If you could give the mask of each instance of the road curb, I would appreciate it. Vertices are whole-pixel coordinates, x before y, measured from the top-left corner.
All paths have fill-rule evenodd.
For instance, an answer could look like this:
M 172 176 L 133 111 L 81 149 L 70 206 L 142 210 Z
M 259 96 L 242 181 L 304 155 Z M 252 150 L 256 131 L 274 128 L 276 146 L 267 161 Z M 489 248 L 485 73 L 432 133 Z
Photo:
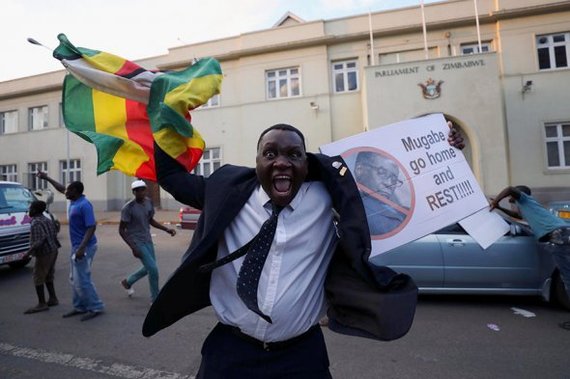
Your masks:
M 120 222 L 117 220 L 99 220 L 98 222 L 97 220 L 97 225 L 119 225 Z M 157 220 L 157 222 L 158 222 L 165 225 L 176 225 L 180 223 L 177 219 L 177 221 L 161 221 Z M 63 225 L 68 225 L 68 221 L 67 220 L 65 221 L 61 221 L 60 224 Z

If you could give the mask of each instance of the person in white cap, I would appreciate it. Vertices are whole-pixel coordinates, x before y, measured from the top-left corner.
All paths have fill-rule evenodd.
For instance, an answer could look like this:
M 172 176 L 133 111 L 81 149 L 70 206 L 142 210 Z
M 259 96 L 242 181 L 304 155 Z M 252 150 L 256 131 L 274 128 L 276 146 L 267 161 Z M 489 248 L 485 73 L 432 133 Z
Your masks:
M 130 297 L 134 294 L 133 284 L 143 277 L 148 275 L 151 297 L 153 302 L 159 294 L 159 277 L 152 238 L 150 232 L 150 225 L 156 228 L 164 231 L 168 233 L 173 237 L 176 233 L 175 229 L 170 229 L 159 223 L 154 218 L 154 209 L 151 200 L 146 196 L 147 192 L 147 188 L 146 183 L 142 180 L 135 180 L 130 186 L 135 197 L 124 206 L 121 211 L 121 218 L 119 226 L 119 233 L 123 239 L 131 249 L 134 257 L 140 259 L 143 265 L 142 267 L 120 282 Z

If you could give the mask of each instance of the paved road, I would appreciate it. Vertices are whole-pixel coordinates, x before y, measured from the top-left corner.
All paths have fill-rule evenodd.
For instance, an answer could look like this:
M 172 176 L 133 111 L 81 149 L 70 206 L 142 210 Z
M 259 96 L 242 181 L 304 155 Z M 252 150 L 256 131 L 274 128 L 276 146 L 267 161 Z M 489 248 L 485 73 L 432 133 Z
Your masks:
M 70 292 L 66 277 L 68 270 L 66 255 L 69 245 L 66 226 L 61 232 L 63 247 L 57 264 L 56 285 L 62 304 L 38 315 L 22 315 L 23 310 L 35 303 L 30 267 L 20 270 L 0 267 L 0 378 L 193 378 L 199 365 L 201 343 L 216 322 L 210 308 L 191 316 L 150 338 L 141 337 L 140 329 L 149 305 L 148 283 L 137 283 L 135 296 L 128 299 L 118 282 L 138 265 L 116 233 L 116 225 L 98 226 L 99 249 L 93 270 L 96 286 L 106 305 L 106 314 L 84 323 L 75 318 L 62 319 L 61 315 L 70 308 Z M 560 328 L 557 323 L 570 320 L 570 314 L 542 303 L 539 299 L 511 297 L 490 298 L 480 297 L 421 297 L 415 321 L 410 334 L 399 340 L 386 343 L 336 334 L 325 329 L 333 377 L 338 379 L 371 378 L 569 378 L 570 332 Z M 155 238 L 162 283 L 175 268 L 191 236 L 191 231 L 180 231 L 176 238 L 158 231 Z M 531 312 L 536 316 L 527 318 L 514 313 L 512 307 Z

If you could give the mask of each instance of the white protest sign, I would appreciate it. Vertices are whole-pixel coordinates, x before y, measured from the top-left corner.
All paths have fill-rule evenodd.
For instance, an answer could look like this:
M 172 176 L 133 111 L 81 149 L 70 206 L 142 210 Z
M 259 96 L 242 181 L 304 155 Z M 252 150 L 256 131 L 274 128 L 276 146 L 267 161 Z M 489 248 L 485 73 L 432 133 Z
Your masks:
M 475 213 L 463 219 L 458 223 L 467 231 L 469 235 L 475 239 L 483 249 L 487 248 L 502 236 L 506 234 L 510 229 L 509 224 L 498 214 L 489 210 L 489 205 Z
M 322 146 L 321 152 L 328 155 L 341 155 L 346 162 L 356 181 L 366 210 L 372 241 L 372 257 L 414 240 L 464 218 L 488 206 L 488 203 L 461 151 L 450 146 L 447 140 L 449 129 L 442 114 L 433 114 L 424 117 L 400 122 L 382 127 Z

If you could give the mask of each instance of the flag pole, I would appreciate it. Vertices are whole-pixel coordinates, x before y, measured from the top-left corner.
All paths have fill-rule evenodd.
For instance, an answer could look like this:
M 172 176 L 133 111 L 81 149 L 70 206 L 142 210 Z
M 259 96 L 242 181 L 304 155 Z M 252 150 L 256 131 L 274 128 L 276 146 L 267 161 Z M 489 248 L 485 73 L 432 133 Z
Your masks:
M 69 137 L 70 133 L 69 129 L 66 128 L 66 152 L 67 158 L 66 156 L 67 161 L 66 166 L 67 170 L 66 177 L 66 181 L 65 185 L 69 184 L 71 182 L 70 177 L 70 142 Z
M 374 46 L 373 40 L 372 23 L 371 13 L 369 10 L 369 31 L 370 43 L 370 47 L 371 65 L 373 66 L 375 65 L 375 61 Z
M 33 38 L 29 37 L 28 39 L 27 37 L 27 41 L 32 44 L 35 45 L 43 47 L 51 51 L 53 51 L 54 50 L 49 47 L 44 45 Z
M 481 40 L 480 29 L 478 13 L 477 0 L 474 0 L 474 7 L 475 11 L 476 25 L 477 35 L 478 41 L 479 53 L 482 53 L 482 44 Z
M 420 1 L 422 20 L 423 36 L 424 42 L 425 60 L 429 59 L 428 49 L 427 42 L 427 34 L 425 17 L 424 6 L 424 1 L 422 0 Z
M 70 135 L 69 129 L 66 128 L 66 163 L 65 178 L 64 185 L 65 185 L 69 184 L 70 180 L 70 148 L 69 133 Z M 50 51 L 53 51 L 53 49 L 39 42 L 35 39 L 28 36 L 27 41 L 28 43 L 38 46 L 43 47 Z

